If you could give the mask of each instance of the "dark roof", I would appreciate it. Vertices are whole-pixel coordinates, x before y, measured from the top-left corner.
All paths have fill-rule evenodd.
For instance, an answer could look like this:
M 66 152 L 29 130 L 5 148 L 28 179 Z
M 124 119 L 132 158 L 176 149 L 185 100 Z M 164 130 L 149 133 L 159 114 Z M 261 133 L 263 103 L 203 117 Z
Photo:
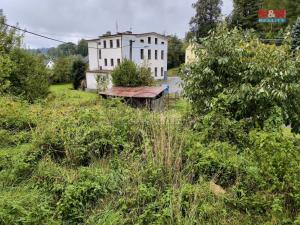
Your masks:
M 164 90 L 164 87 L 155 87 L 144 86 L 140 87 L 113 87 L 110 89 L 104 92 L 100 92 L 100 95 L 117 97 L 121 97 L 138 98 L 154 98 L 161 94 Z
M 167 41 L 168 37 L 169 36 L 164 35 L 154 32 L 141 33 L 137 34 L 139 33 L 122 32 L 119 32 L 115 34 L 105 34 L 98 37 L 100 38 L 96 39 L 91 39 L 86 41 L 96 41 L 102 38 L 119 37 L 123 35 L 128 35 L 141 36 L 154 35 L 161 36 L 159 37 L 166 39 Z

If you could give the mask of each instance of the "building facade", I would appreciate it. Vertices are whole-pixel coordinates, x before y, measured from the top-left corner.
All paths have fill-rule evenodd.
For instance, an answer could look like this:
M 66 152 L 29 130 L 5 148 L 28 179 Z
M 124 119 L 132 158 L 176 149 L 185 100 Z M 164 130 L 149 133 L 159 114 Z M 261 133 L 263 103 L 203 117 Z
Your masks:
M 155 80 L 165 79 L 167 75 L 167 60 L 168 40 L 166 36 L 153 32 L 149 33 L 135 34 L 131 32 L 126 32 L 114 34 L 109 32 L 96 39 L 88 40 L 89 60 L 89 69 L 86 75 L 88 89 L 97 89 L 97 76 L 108 74 L 125 59 L 131 60 L 140 66 L 146 66 L 150 71 Z

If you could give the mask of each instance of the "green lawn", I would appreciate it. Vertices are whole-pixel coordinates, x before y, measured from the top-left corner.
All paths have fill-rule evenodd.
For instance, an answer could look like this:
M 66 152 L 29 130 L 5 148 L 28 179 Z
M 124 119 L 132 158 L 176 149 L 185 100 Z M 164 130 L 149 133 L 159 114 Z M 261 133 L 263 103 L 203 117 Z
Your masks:
M 99 96 L 95 93 L 87 92 L 73 89 L 71 84 L 54 84 L 56 85 L 51 85 L 50 90 L 50 94 L 47 100 L 51 103 L 57 102 L 65 104 L 70 104 L 75 105 L 94 103 L 94 102 L 100 100 Z

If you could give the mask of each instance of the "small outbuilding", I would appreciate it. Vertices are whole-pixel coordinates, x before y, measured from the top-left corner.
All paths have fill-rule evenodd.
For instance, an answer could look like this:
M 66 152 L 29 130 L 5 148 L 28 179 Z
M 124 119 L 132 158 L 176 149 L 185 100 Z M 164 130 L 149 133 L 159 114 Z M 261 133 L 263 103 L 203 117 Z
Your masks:
M 124 99 L 125 102 L 129 105 L 135 107 L 145 107 L 152 111 L 160 111 L 164 110 L 164 96 L 165 88 L 163 87 L 153 87 L 143 86 L 141 87 L 113 87 L 110 89 L 104 92 L 100 92 L 99 94 L 104 98 L 111 98 L 116 97 Z

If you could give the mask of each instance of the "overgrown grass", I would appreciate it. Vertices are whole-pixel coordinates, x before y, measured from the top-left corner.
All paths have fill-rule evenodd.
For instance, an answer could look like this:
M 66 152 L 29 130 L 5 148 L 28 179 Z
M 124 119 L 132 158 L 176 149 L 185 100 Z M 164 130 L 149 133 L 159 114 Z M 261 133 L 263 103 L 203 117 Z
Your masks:
M 0 97 L 0 102 L 6 106 L 0 109 L 1 142 L 0 149 L 0 224 L 244 224 L 296 224 L 300 222 L 299 211 L 300 206 L 299 137 L 285 130 L 253 130 L 246 135 L 237 125 L 222 121 L 222 125 L 211 122 L 215 115 L 208 115 L 200 129 L 195 121 L 189 121 L 186 115 L 190 111 L 189 104 L 183 100 L 179 100 L 172 110 L 162 113 L 154 113 L 128 107 L 116 100 L 102 100 L 95 94 L 71 90 L 69 85 L 56 85 L 51 88 L 51 94 L 46 101 L 31 105 L 13 98 Z M 236 138 L 236 136 L 245 141 L 244 145 L 228 141 L 227 137 Z M 22 132 L 26 132 L 29 138 L 24 141 Z M 8 136 L 5 132 L 14 132 L 13 139 Z M 218 124 L 220 129 L 214 129 Z
M 167 72 L 168 76 L 172 77 L 173 76 L 179 76 L 180 74 L 180 67 L 176 67 L 176 68 L 167 69 L 169 70 Z
M 99 96 L 95 93 L 86 92 L 82 91 L 75 90 L 72 88 L 72 84 L 58 84 L 56 85 L 52 85 L 50 88 L 50 94 L 46 100 L 49 104 L 49 106 L 53 106 L 58 104 L 62 104 L 64 106 L 68 105 L 73 106 L 77 106 L 91 104 L 95 104 L 95 102 L 99 101 Z

